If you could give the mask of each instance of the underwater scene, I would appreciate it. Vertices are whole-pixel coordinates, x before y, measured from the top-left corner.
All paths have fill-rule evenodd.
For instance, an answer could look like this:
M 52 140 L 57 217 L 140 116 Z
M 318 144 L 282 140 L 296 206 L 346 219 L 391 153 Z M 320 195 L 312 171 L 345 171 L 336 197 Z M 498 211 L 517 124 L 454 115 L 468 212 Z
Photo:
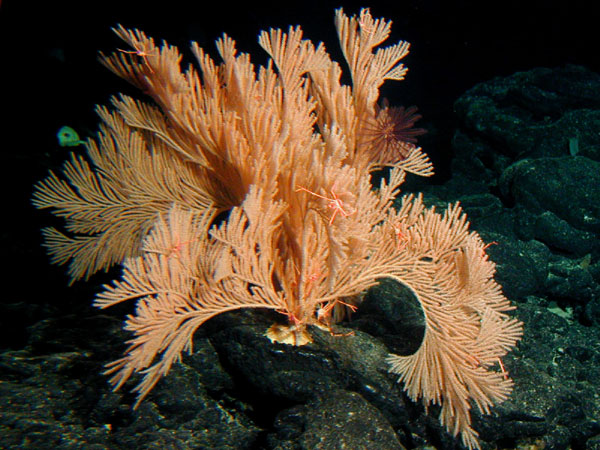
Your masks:
M 443 2 L 424 0 L 373 3 L 301 2 L 210 5 L 176 0 L 152 6 L 138 0 L 91 4 L 66 1 L 35 6 L 11 0 L 0 3 L 0 51 L 5 61 L 4 179 L 7 207 L 2 230 L 5 292 L 0 303 L 0 449 L 214 449 L 218 450 L 600 449 L 600 64 L 595 19 L 590 2 Z

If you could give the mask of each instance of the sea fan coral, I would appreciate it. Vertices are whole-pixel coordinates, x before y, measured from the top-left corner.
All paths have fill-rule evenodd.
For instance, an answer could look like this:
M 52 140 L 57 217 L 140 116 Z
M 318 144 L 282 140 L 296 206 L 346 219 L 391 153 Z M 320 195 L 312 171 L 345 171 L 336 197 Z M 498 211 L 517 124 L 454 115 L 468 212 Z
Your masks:
M 298 345 L 310 343 L 309 325 L 329 326 L 332 309 L 356 306 L 360 294 L 386 277 L 397 281 L 412 290 L 424 310 L 426 329 L 422 345 L 414 355 L 389 357 L 391 371 L 398 374 L 411 398 L 442 404 L 441 420 L 451 433 L 459 434 L 470 449 L 479 446 L 470 422 L 470 400 L 486 413 L 493 404 L 506 398 L 513 386 L 498 362 L 520 339 L 522 324 L 506 314 L 512 308 L 493 279 L 494 268 L 477 233 L 468 230 L 468 222 L 457 204 L 442 214 L 423 205 L 421 196 L 405 195 L 397 208 L 392 206 L 407 173 L 429 177 L 433 172 L 429 159 L 413 141 L 422 131 L 412 128 L 418 117 L 415 110 L 377 106 L 379 87 L 387 80 L 403 80 L 407 69 L 399 62 L 409 52 L 407 42 L 376 49 L 390 34 L 390 22 L 372 17 L 367 9 L 351 19 L 338 9 L 336 23 L 341 46 L 351 72 L 352 86 L 342 85 L 340 67 L 323 48 L 303 39 L 300 27 L 262 32 L 258 42 L 272 58 L 265 67 L 256 68 L 227 35 L 216 42 L 222 63 L 215 62 L 196 44 L 191 45 L 199 67 L 181 71 L 179 50 L 166 44 L 159 47 L 141 31 L 119 28 L 115 31 L 133 49 L 101 57 L 104 65 L 148 94 L 153 101 L 152 105 L 124 96 L 113 99 L 113 109 L 98 108 L 102 123 L 96 140 L 87 141 L 88 159 L 79 155 L 66 162 L 62 177 L 53 173 L 37 185 L 33 203 L 40 208 L 50 208 L 66 221 L 66 233 L 51 228 L 44 230 L 45 244 L 56 263 L 68 263 L 72 279 L 85 278 L 116 263 L 123 263 L 123 276 L 100 292 L 94 304 L 102 309 L 127 300 L 137 300 L 136 313 L 127 317 L 126 328 L 134 335 L 124 356 L 106 367 L 116 389 L 137 373 L 144 375 L 136 389 L 139 403 L 191 346 L 193 331 L 217 314 L 241 308 L 265 308 L 280 312 L 288 321 L 266 332 L 273 339 Z M 371 171 L 390 166 L 389 174 L 375 190 L 371 184 Z

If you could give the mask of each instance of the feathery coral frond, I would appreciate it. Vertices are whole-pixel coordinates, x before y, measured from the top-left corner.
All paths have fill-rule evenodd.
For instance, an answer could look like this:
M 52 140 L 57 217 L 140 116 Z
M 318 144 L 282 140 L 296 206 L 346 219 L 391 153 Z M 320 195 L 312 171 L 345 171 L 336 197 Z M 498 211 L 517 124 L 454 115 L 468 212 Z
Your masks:
M 38 208 L 49 208 L 66 222 L 66 233 L 51 228 L 44 230 L 45 242 L 54 263 L 67 264 L 73 281 L 120 262 L 124 268 L 122 278 L 104 287 L 94 304 L 102 309 L 129 300 L 136 301 L 136 311 L 126 319 L 126 327 L 133 335 L 124 356 L 106 366 L 116 390 L 136 374 L 144 375 L 136 388 L 138 405 L 185 351 L 191 351 L 193 331 L 215 315 L 240 308 L 264 308 L 279 311 L 289 322 L 272 326 L 265 334 L 272 340 L 300 345 L 309 343 L 308 325 L 328 326 L 340 305 L 355 309 L 362 292 L 387 277 L 408 287 L 420 302 L 425 318 L 425 335 L 419 350 L 408 356 L 391 355 L 387 360 L 412 399 L 441 405 L 440 421 L 470 449 L 480 447 L 470 419 L 471 401 L 484 413 L 508 396 L 513 386 L 499 360 L 519 341 L 523 324 L 507 315 L 512 307 L 493 278 L 495 269 L 478 234 L 469 230 L 466 218 L 456 203 L 442 213 L 424 207 L 422 196 L 404 195 L 398 208 L 392 205 L 408 172 L 425 177 L 433 174 L 432 164 L 415 140 L 424 131 L 415 127 L 416 110 L 377 105 L 380 86 L 387 80 L 402 80 L 408 71 L 401 62 L 410 47 L 406 42 L 379 48 L 390 34 L 391 22 L 373 18 L 365 8 L 358 17 L 347 17 L 340 8 L 335 14 L 340 46 L 349 66 L 352 86 L 342 85 L 340 65 L 331 60 L 324 47 L 303 39 L 301 27 L 262 32 L 258 41 L 271 58 L 265 67 L 256 67 L 226 34 L 216 44 L 222 62 L 215 62 L 196 43 L 191 46 L 199 67 L 182 70 L 179 50 L 165 43 L 158 45 L 141 31 L 119 27 L 114 31 L 132 48 L 101 56 L 102 64 L 139 88 L 154 101 L 153 105 L 124 96 L 113 99 L 113 111 L 97 109 L 102 121 L 97 138 L 87 142 L 88 158 L 73 155 L 61 174 L 52 173 L 36 186 L 33 202 Z M 373 190 L 370 173 L 385 166 L 390 168 L 387 178 Z

